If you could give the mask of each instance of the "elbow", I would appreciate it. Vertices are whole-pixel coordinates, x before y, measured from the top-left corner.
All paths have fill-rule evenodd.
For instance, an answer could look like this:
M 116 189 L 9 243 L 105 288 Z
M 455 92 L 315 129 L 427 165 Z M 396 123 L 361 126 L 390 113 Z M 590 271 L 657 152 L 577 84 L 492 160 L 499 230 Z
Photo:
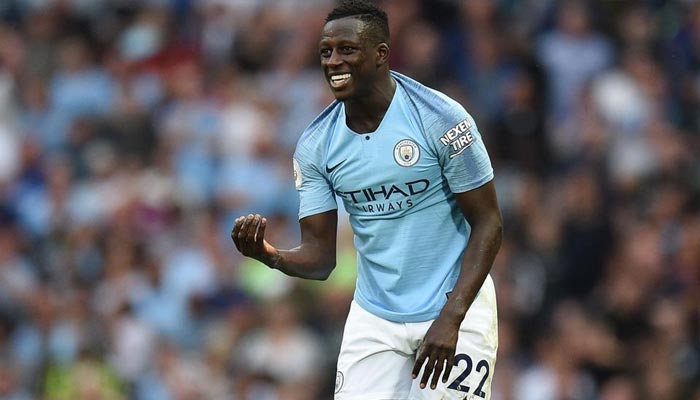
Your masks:
M 497 236 L 502 237 L 503 233 L 503 219 L 501 213 L 499 212 L 494 218 L 494 223 L 493 221 L 494 228 L 497 232 Z
M 326 281 L 330 276 L 335 267 L 335 263 L 327 263 L 321 268 L 319 268 L 312 278 L 312 279 L 322 281 Z
M 498 249 L 500 248 L 504 232 L 503 224 L 503 220 L 501 215 L 502 214 L 498 213 L 490 219 L 489 224 L 491 235 L 491 240 L 495 248 Z
M 497 235 L 495 235 L 493 243 L 494 243 L 493 246 L 496 252 L 500 251 L 500 250 L 502 243 L 503 234 L 502 229 L 498 231 Z
M 504 233 L 503 220 L 500 214 L 500 212 L 494 223 L 494 242 L 497 249 L 500 248 L 502 241 Z

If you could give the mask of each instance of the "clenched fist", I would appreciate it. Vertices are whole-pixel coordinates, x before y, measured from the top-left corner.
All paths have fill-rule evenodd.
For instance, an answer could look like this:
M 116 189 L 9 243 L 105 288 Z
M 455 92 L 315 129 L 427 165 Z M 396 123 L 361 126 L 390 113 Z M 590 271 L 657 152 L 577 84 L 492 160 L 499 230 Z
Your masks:
M 236 219 L 231 233 L 231 237 L 238 251 L 244 255 L 258 260 L 267 264 L 270 259 L 276 254 L 276 249 L 267 242 L 264 238 L 267 220 L 259 214 L 250 214 L 247 216 L 242 216 Z

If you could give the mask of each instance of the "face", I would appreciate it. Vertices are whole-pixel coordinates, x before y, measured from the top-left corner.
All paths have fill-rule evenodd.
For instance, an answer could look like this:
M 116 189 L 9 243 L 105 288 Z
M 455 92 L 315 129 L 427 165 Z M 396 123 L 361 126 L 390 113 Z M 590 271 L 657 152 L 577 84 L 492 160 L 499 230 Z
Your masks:
M 379 68 L 385 61 L 389 49 L 385 44 L 373 45 L 365 38 L 365 23 L 357 18 L 349 17 L 328 22 L 324 27 L 319 45 L 319 51 L 322 69 L 325 77 L 336 99 L 343 101 L 367 95 L 374 81 L 378 75 Z

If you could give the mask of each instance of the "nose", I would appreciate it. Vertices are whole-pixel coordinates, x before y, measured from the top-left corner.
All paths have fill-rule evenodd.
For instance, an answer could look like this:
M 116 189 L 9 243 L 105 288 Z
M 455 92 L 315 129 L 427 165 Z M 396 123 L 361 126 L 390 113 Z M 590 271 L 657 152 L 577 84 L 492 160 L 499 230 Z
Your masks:
M 331 67 L 337 66 L 341 64 L 342 63 L 342 59 L 339 53 L 339 52 L 334 49 L 331 52 L 331 54 L 325 61 L 326 66 Z

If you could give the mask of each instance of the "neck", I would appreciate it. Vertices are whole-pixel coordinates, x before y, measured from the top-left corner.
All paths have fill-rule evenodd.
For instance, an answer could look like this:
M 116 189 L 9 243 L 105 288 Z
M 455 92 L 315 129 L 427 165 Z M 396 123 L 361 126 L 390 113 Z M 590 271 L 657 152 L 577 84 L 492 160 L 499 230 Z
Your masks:
M 380 124 L 389 107 L 397 85 L 388 72 L 385 77 L 377 80 L 370 90 L 369 94 L 360 98 L 346 100 L 344 103 L 346 115 L 346 123 L 350 129 L 358 133 L 367 133 L 375 131 Z

